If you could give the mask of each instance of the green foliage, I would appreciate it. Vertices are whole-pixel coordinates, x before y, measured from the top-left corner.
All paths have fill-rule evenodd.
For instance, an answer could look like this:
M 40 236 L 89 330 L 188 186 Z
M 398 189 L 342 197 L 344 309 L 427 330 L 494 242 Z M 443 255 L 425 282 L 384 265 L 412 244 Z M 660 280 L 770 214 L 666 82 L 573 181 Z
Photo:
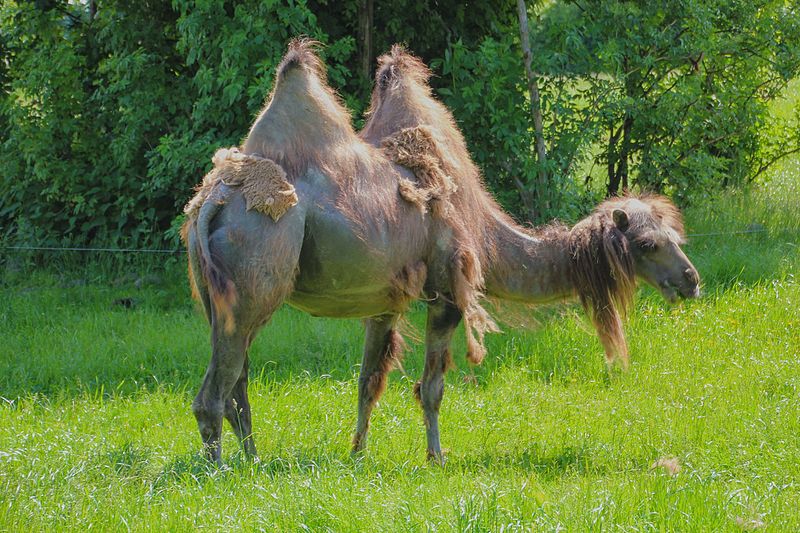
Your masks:
M 172 115 L 187 112 L 181 94 L 180 60 L 172 53 L 171 10 L 136 2 L 108 2 L 91 22 L 84 11 L 42 10 L 27 2 L 4 2 L 0 14 L 9 50 L 10 89 L 2 109 L 10 127 L 1 147 L 0 170 L 7 178 L 2 185 L 2 214 L 16 223 L 16 239 L 23 241 L 54 242 L 64 238 L 115 243 L 125 240 L 152 242 L 161 222 L 174 216 L 174 202 L 165 202 L 165 187 L 158 188 L 148 179 L 146 155 L 158 142 L 159 134 L 170 127 Z M 15 231 L 14 225 L 6 227 L 6 233 Z
M 550 211 L 536 208 L 538 222 L 555 216 L 572 220 L 604 194 L 635 186 L 669 193 L 680 201 L 700 200 L 719 187 L 743 185 L 760 178 L 775 162 L 800 149 L 800 122 L 794 112 L 771 118 L 766 109 L 800 70 L 800 13 L 782 0 L 692 2 L 623 2 L 608 0 L 528 3 L 539 12 L 531 21 L 534 68 L 537 72 L 548 159 L 543 167 L 536 160 L 527 82 L 522 64 L 516 12 L 511 4 L 494 0 L 466 6 L 461 2 L 375 2 L 372 54 L 383 53 L 393 42 L 403 42 L 434 67 L 434 89 L 453 110 L 490 187 L 506 207 L 523 219 L 532 198 L 548 202 Z M 6 0 L 0 10 L 0 239 L 28 244 L 85 243 L 152 245 L 175 244 L 175 219 L 219 146 L 238 144 L 273 86 L 273 71 L 291 37 L 304 34 L 322 41 L 330 79 L 356 116 L 356 126 L 367 103 L 370 82 L 359 67 L 358 19 L 361 2 L 174 0 L 170 3 L 126 0 L 88 2 Z M 541 171 L 547 175 L 546 191 L 536 184 Z
M 439 91 L 461 121 L 472 151 L 502 202 L 517 213 L 524 213 L 522 198 L 534 190 L 538 198 L 550 200 L 551 210 L 540 213 L 541 221 L 553 216 L 572 218 L 595 201 L 598 193 L 611 194 L 633 187 L 667 193 L 683 204 L 704 199 L 710 193 L 723 187 L 748 185 L 785 156 L 800 150 L 800 123 L 796 116 L 770 117 L 767 107 L 800 71 L 800 13 L 781 0 L 754 2 L 620 2 L 611 0 L 548 3 L 531 26 L 533 65 L 539 87 L 548 159 L 543 171 L 548 175 L 548 190 L 536 191 L 536 177 L 542 168 L 536 160 L 533 126 L 517 34 L 510 27 L 499 37 L 489 36 L 469 47 L 457 40 L 435 64 L 444 76 Z
M 769 118 L 767 103 L 777 97 L 800 71 L 800 13 L 782 0 L 751 2 L 619 2 L 608 0 L 592 0 L 556 4 L 545 12 L 535 29 L 536 47 L 557 52 L 536 56 L 537 69 L 545 74 L 545 118 L 554 122 L 579 117 L 599 145 L 595 152 L 595 163 L 602 166 L 609 194 L 629 185 L 669 193 L 683 203 L 724 186 L 748 184 L 783 156 L 800 149 L 800 130 L 795 122 L 777 122 Z M 555 152 L 571 152 L 574 134 L 565 135 L 569 146 L 562 146 L 561 125 L 556 124 Z M 558 109 L 546 107 L 564 94 L 574 102 Z
M 441 71 L 438 92 L 456 114 L 476 163 L 482 168 L 486 182 L 504 207 L 524 218 L 526 214 L 522 198 L 535 180 L 540 168 L 534 149 L 535 144 L 524 70 L 520 65 L 518 54 L 508 52 L 519 48 L 518 39 L 509 35 L 496 39 L 488 37 L 472 50 L 459 40 L 446 50 L 444 58 L 433 62 L 433 67 Z M 574 169 L 590 155 L 592 131 L 578 126 L 583 117 L 578 109 L 557 123 L 548 124 L 547 132 L 553 146 L 559 140 L 560 151 L 552 152 L 546 169 L 550 177 L 551 190 L 547 194 L 553 201 L 553 209 L 541 213 L 541 222 L 551 218 L 574 219 L 597 199 L 591 191 L 581 189 L 573 178 Z M 566 103 L 563 99 L 547 102 L 547 117 L 562 114 Z
M 8 70 L 0 72 L 6 79 L 0 111 L 4 136 L 0 151 L 0 174 L 9 177 L 0 183 L 0 219 L 4 237 L 27 243 L 82 242 L 161 244 L 167 229 L 210 164 L 211 155 L 220 146 L 238 144 L 271 88 L 273 70 L 291 36 L 305 34 L 326 41 L 313 13 L 302 3 L 287 5 L 252 1 L 232 7 L 221 0 L 201 2 L 176 1 L 171 4 L 120 0 L 104 2 L 92 19 L 85 4 L 59 4 L 47 10 L 25 1 L 3 3 L 0 13 L 3 42 L 8 51 Z M 326 50 L 332 83 L 344 83 L 349 72 L 341 66 L 354 50 L 353 38 L 346 37 L 331 43 Z

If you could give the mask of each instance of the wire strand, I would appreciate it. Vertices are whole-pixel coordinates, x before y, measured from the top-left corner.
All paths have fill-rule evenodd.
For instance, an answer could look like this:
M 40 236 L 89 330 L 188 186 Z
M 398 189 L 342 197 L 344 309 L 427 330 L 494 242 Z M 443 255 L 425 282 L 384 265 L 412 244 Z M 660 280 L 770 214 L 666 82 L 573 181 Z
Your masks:
M 179 254 L 186 253 L 186 250 L 182 249 L 171 250 L 167 249 L 146 249 L 124 248 L 105 248 L 83 247 L 54 247 L 32 246 L 4 246 L 0 248 L 2 250 L 25 251 L 45 251 L 60 252 L 65 251 L 88 252 L 123 253 L 141 253 L 164 254 Z M 762 233 L 770 231 L 766 228 L 759 228 L 746 230 L 721 232 L 711 232 L 687 234 L 686 237 L 692 238 L 696 237 L 717 236 L 729 235 Z
M 698 233 L 692 234 L 687 234 L 686 237 L 693 237 L 714 236 L 729 235 L 742 234 L 761 233 L 769 231 L 765 228 L 758 229 L 744 230 L 739 231 L 719 232 Z
M 6 246 L 1 248 L 5 250 L 30 251 L 68 251 L 91 252 L 133 253 L 171 253 L 169 254 L 185 253 L 187 250 L 179 249 L 175 250 L 159 249 L 108 248 L 74 247 L 45 247 L 23 246 Z

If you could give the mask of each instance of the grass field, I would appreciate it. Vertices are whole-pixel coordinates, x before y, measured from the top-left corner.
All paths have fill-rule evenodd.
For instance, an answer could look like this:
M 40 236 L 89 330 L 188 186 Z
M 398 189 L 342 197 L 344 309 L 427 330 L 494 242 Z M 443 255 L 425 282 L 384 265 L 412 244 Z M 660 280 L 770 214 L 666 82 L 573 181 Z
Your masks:
M 776 171 L 769 188 L 731 196 L 687 212 L 688 232 L 695 234 L 686 250 L 704 279 L 704 297 L 670 307 L 650 289 L 642 289 L 627 329 L 633 361 L 629 372 L 608 377 L 599 343 L 575 304 L 536 311 L 539 328 L 490 336 L 488 359 L 472 373 L 464 361 L 462 334 L 455 345 L 458 369 L 448 374 L 441 419 L 443 446 L 450 449 L 445 468 L 426 464 L 422 416 L 412 396 L 412 384 L 422 373 L 422 350 L 416 341 L 374 415 L 368 452 L 356 460 L 348 455 L 355 423 L 357 375 L 363 333 L 359 322 L 314 319 L 291 309 L 282 309 L 258 339 L 251 353 L 251 395 L 259 463 L 240 457 L 233 434 L 225 428 L 224 469 L 211 468 L 199 458 L 200 440 L 189 406 L 208 361 L 207 327 L 190 300 L 180 261 L 128 263 L 94 262 L 81 270 L 70 257 L 33 270 L 23 257 L 6 258 L 0 293 L 0 530 L 308 529 L 313 530 L 563 530 L 800 531 L 800 161 L 794 159 Z M 420 332 L 425 310 L 413 310 L 409 320 Z M 756 229 L 754 233 L 726 235 L 707 234 Z

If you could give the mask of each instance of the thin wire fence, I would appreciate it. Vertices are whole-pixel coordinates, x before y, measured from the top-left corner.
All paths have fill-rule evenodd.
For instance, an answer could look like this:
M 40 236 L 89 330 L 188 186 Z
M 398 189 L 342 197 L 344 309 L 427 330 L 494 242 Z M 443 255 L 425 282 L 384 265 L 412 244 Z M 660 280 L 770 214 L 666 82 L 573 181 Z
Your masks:
M 737 231 L 714 232 L 687 234 L 686 237 L 689 238 L 711 236 L 719 236 L 728 235 L 747 234 L 762 233 L 770 231 L 766 228 L 758 228 L 754 229 L 750 229 Z
M 89 252 L 127 253 L 136 253 L 173 254 L 184 253 L 187 251 L 183 249 L 170 250 L 168 249 L 145 249 L 123 248 L 103 248 L 81 247 L 50 247 L 28 246 L 6 246 L 0 248 L 4 250 L 21 251 L 66 251 Z
M 1 246 L 0 250 L 21 251 L 32 251 L 65 252 L 70 251 L 79 252 L 102 253 L 136 253 L 159 254 L 179 254 L 186 253 L 186 249 L 147 249 L 125 248 L 81 247 L 59 247 L 37 246 Z M 695 233 L 686 235 L 687 238 L 718 236 L 765 233 L 770 230 L 766 228 L 754 228 L 745 230 L 733 231 L 715 232 Z M 789 231 L 786 227 L 781 231 Z

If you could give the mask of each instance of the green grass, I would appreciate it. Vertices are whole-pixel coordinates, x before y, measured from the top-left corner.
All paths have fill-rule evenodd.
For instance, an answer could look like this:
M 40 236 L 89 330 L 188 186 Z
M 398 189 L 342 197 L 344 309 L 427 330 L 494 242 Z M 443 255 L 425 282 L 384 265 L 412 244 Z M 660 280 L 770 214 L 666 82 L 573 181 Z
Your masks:
M 422 350 L 416 341 L 375 412 L 367 454 L 351 459 L 348 446 L 355 425 L 357 377 L 363 333 L 359 322 L 315 319 L 289 308 L 282 309 L 257 340 L 251 354 L 254 431 L 261 458 L 256 464 L 240 456 L 233 434 L 225 428 L 223 469 L 211 468 L 199 457 L 200 441 L 189 406 L 209 359 L 208 328 L 190 301 L 180 261 L 92 262 L 80 269 L 74 257 L 37 269 L 33 258 L 6 257 L 0 285 L 0 530 L 171 530 L 210 529 L 413 530 L 602 529 L 695 531 L 800 530 L 800 172 L 800 160 L 786 161 L 760 190 L 727 195 L 686 212 L 689 234 L 759 230 L 735 235 L 697 235 L 685 248 L 704 278 L 704 297 L 671 307 L 651 289 L 642 288 L 627 329 L 633 362 L 629 373 L 607 375 L 599 343 L 576 305 L 555 306 L 535 313 L 539 328 L 490 336 L 488 359 L 472 373 L 464 361 L 463 333 L 455 342 L 458 369 L 448 374 L 441 419 L 443 446 L 450 450 L 444 468 L 426 464 L 422 416 L 412 396 L 412 384 L 423 372 Z M 651 465 L 663 458 L 676 458 L 681 468 L 675 476 Z M 425 309 L 417 306 L 410 315 L 411 328 L 421 332 Z
M 374 416 L 369 449 L 361 459 L 351 459 L 348 446 L 355 423 L 356 383 L 362 333 L 359 322 L 315 319 L 288 308 L 281 310 L 253 346 L 251 395 L 260 463 L 242 459 L 232 433 L 225 429 L 223 470 L 210 467 L 199 457 L 199 439 L 189 405 L 208 361 L 207 327 L 190 302 L 179 262 L 172 260 L 156 268 L 147 264 L 108 267 L 28 269 L 23 262 L 8 260 L 0 291 L 0 418 L 0 530 L 179 529 L 213 528 L 342 530 L 519 529 L 739 530 L 753 528 L 781 531 L 800 530 L 800 283 L 797 278 L 800 199 L 795 162 L 782 167 L 769 188 L 721 198 L 711 207 L 687 213 L 690 234 L 758 228 L 760 233 L 694 237 L 686 249 L 705 279 L 703 299 L 669 307 L 651 289 L 642 289 L 627 329 L 632 355 L 631 371 L 608 377 L 596 338 L 574 304 L 537 312 L 540 327 L 532 331 L 511 331 L 489 338 L 490 355 L 471 383 L 460 333 L 456 343 L 458 369 L 448 375 L 441 420 L 443 444 L 450 451 L 444 469 L 426 464 L 422 417 L 411 393 L 423 365 L 419 342 L 407 356 L 404 373 L 396 372 Z M 673 477 L 654 462 L 676 457 L 682 469 Z M 409 318 L 419 332 L 425 311 L 417 307 Z M 113 302 L 125 298 L 134 300 L 130 309 Z

